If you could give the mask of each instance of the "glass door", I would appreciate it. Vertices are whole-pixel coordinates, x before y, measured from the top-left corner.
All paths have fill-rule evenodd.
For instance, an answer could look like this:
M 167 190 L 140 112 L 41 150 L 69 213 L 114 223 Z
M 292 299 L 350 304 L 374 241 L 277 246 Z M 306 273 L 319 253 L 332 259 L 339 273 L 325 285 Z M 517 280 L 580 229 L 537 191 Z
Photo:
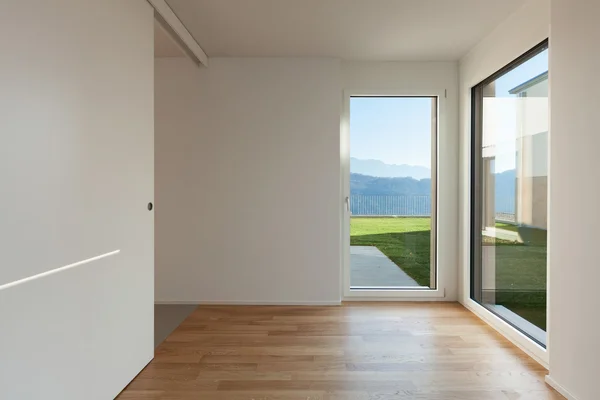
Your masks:
M 349 226 L 349 259 L 346 283 L 351 291 L 375 291 L 428 290 L 436 288 L 436 181 L 438 114 L 438 98 L 434 96 L 349 96 L 349 165 L 346 192 L 346 216 Z

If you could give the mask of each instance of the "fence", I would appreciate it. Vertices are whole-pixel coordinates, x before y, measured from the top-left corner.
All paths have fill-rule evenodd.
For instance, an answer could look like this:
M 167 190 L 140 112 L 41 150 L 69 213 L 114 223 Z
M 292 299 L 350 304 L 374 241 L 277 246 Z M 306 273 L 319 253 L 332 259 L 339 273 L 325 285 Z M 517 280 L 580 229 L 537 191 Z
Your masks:
M 352 194 L 350 197 L 350 209 L 353 216 L 404 216 L 427 217 L 431 216 L 431 197 L 427 195 L 372 195 Z M 501 207 L 496 207 L 496 219 L 500 221 L 515 222 L 514 205 L 514 200 L 508 199 L 501 203 Z
M 431 200 L 430 196 L 422 195 L 402 196 L 404 195 L 368 195 L 354 194 L 350 196 L 350 209 L 353 216 L 431 216 Z
M 515 209 L 515 195 L 509 196 L 496 196 L 494 205 L 496 217 L 497 221 L 513 223 L 516 222 Z
M 516 221 L 516 216 L 514 213 L 496 212 L 496 221 L 498 222 L 515 223 Z

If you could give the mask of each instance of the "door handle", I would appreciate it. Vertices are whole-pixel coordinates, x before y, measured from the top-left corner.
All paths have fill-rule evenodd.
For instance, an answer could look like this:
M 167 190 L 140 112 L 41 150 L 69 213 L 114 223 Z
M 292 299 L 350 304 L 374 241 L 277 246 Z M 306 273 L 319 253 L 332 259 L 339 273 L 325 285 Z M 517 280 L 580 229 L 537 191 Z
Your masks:
M 345 199 L 346 209 L 349 213 L 350 211 L 350 200 L 349 196 L 346 196 Z

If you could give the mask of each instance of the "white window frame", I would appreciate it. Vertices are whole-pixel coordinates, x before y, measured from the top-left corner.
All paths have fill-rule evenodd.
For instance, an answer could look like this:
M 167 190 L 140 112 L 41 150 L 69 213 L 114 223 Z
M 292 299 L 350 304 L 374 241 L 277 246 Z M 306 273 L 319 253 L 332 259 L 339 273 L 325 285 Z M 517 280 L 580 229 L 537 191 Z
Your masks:
M 344 301 L 363 301 L 367 300 L 386 301 L 404 300 L 408 301 L 431 300 L 443 300 L 446 296 L 446 291 L 444 285 L 448 271 L 447 268 L 440 268 L 440 239 L 438 233 L 440 207 L 437 200 L 440 196 L 438 179 L 440 151 L 439 144 L 439 137 L 446 133 L 446 90 L 426 90 L 422 91 L 408 90 L 370 90 L 348 89 L 344 91 L 340 133 L 341 189 L 341 220 L 342 244 L 341 248 L 342 270 L 342 295 Z M 437 156 L 434 162 L 435 173 L 432 177 L 436 188 L 435 199 L 431 207 L 435 210 L 432 224 L 436 224 L 432 230 L 436 236 L 435 243 L 435 289 L 396 288 L 379 290 L 375 289 L 350 289 L 350 215 L 346 205 L 346 198 L 349 194 L 350 162 L 350 132 L 349 128 L 350 114 L 350 103 L 351 97 L 436 97 L 438 111 L 436 140 L 432 144 L 436 149 Z

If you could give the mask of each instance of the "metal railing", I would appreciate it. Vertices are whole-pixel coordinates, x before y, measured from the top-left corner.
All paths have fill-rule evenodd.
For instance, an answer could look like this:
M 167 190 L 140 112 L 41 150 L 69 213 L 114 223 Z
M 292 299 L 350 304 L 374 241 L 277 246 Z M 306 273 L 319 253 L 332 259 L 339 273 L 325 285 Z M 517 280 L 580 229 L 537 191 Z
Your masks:
M 496 212 L 496 221 L 499 222 L 515 223 L 516 221 L 516 215 L 513 213 L 500 212 Z
M 374 195 L 352 194 L 350 197 L 350 210 L 353 216 L 357 217 L 364 216 L 376 216 L 431 217 L 431 197 L 427 195 Z M 501 204 L 497 204 L 496 210 L 496 218 L 498 221 L 511 222 L 515 222 L 514 201 L 509 200 Z
M 431 197 L 426 195 L 370 195 L 354 194 L 350 196 L 350 210 L 353 216 L 410 216 L 427 217 L 431 216 Z
M 515 199 L 514 195 L 510 196 L 504 196 L 496 197 L 494 204 L 496 219 L 497 221 L 506 222 L 516 222 L 515 209 Z

